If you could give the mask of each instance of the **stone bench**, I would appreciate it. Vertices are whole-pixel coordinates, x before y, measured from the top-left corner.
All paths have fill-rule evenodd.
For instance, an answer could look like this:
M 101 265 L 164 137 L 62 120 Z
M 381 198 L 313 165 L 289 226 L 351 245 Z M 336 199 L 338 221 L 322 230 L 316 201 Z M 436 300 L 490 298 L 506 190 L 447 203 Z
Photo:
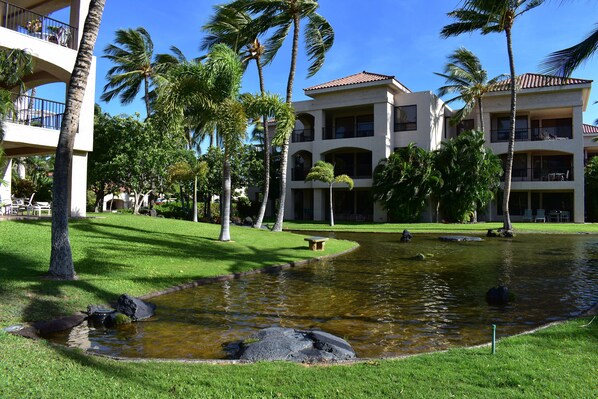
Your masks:
M 310 250 L 315 251 L 323 251 L 325 248 L 325 242 L 329 239 L 325 237 L 319 237 L 315 236 L 313 237 L 308 237 L 303 240 L 308 241 Z

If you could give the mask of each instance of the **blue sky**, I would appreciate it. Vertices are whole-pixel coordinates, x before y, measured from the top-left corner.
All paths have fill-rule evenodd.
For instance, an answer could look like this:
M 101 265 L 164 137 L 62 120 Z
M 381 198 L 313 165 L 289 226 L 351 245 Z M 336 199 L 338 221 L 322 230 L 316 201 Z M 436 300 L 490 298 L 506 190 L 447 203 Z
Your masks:
M 439 33 L 442 27 L 451 21 L 445 14 L 458 6 L 460 0 L 374 0 L 367 2 L 352 0 L 320 0 L 320 14 L 327 18 L 335 30 L 335 42 L 322 69 L 314 77 L 307 79 L 307 62 L 304 53 L 300 53 L 294 91 L 294 100 L 305 100 L 304 88 L 365 70 L 394 76 L 413 91 L 435 90 L 445 82 L 432 72 L 441 72 L 447 56 L 456 48 L 463 46 L 477 53 L 490 77 L 509 72 L 504 35 L 494 34 L 482 36 L 476 32 L 445 40 L 440 38 Z M 190 58 L 200 54 L 199 47 L 203 34 L 200 28 L 212 14 L 212 7 L 222 1 L 202 0 L 182 0 L 167 2 L 154 0 L 136 1 L 122 1 L 108 0 L 106 7 L 96 48 L 98 63 L 96 98 L 104 110 L 112 114 L 138 112 L 145 115 L 144 107 L 140 100 L 128 106 L 122 106 L 116 99 L 108 104 L 99 101 L 105 81 L 105 74 L 112 64 L 100 57 L 104 47 L 113 40 L 115 29 L 144 26 L 151 35 L 157 52 L 167 52 L 171 45 L 177 46 Z M 579 0 L 573 1 L 549 0 L 545 4 L 525 14 L 517 21 L 513 36 L 517 73 L 538 72 L 540 63 L 550 52 L 567 47 L 578 42 L 590 32 L 598 21 L 598 2 L 594 0 Z M 267 90 L 284 96 L 290 55 L 289 39 L 271 65 L 265 69 Z M 584 116 L 584 123 L 591 123 L 598 118 L 598 95 L 598 56 L 574 72 L 574 76 L 595 81 L 590 104 Z M 258 91 L 257 74 L 251 66 L 244 77 L 243 90 L 249 92 Z

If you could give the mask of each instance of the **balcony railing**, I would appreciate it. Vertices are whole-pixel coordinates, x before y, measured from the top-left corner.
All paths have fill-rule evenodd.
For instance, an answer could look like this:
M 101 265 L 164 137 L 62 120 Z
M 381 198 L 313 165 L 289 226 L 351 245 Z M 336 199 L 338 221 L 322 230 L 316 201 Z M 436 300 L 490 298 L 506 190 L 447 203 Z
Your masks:
M 330 128 L 324 127 L 323 130 L 323 140 L 366 137 L 370 137 L 374 136 L 374 126 L 373 122 L 371 123 L 362 123 L 357 126 L 357 128 L 353 129 Z
M 293 131 L 292 136 L 292 142 L 294 143 L 305 142 L 309 142 L 314 141 L 314 130 L 312 129 L 297 129 Z
M 573 169 L 568 166 L 560 166 L 562 167 L 540 168 L 514 168 L 512 172 L 512 182 L 545 181 L 573 181 Z M 504 182 L 504 174 L 500 179 Z
M 77 29 L 67 24 L 54 19 L 28 10 L 2 0 L 0 0 L 0 8 L 4 13 L 0 12 L 2 17 L 0 23 L 2 27 L 66 47 L 76 50 Z
M 573 136 L 572 132 L 573 132 L 572 126 L 559 126 L 555 127 L 551 127 L 535 128 L 531 129 L 527 128 L 518 128 L 515 132 L 515 141 L 539 141 L 562 140 L 570 140 Z M 495 143 L 498 142 L 508 142 L 510 130 L 508 129 L 491 130 L 491 142 Z
M 61 124 L 65 109 L 65 104 L 49 100 L 23 95 L 19 95 L 14 105 L 14 111 L 8 114 L 6 120 L 10 122 L 49 129 L 60 130 Z
M 292 168 L 291 172 L 292 172 L 291 180 L 294 181 L 304 181 L 308 171 L 302 168 Z

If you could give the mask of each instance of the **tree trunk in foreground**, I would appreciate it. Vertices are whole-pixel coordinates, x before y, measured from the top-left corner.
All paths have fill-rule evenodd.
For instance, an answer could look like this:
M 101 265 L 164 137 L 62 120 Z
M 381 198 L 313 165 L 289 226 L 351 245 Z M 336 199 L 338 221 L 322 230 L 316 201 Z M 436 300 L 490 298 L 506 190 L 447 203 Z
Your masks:
M 512 171 L 516 124 L 516 80 L 514 60 L 512 46 L 511 29 L 506 29 L 505 31 L 507 42 L 511 78 L 510 86 L 511 96 L 510 117 L 511 121 L 507 153 L 507 158 L 505 168 L 505 177 L 503 201 L 503 213 L 504 217 L 503 226 L 503 230 L 512 231 L 512 226 L 509 211 L 509 201 L 511 189 Z
M 230 213 L 231 191 L 231 177 L 230 162 L 228 150 L 225 147 L 225 151 L 223 165 L 223 179 L 221 201 L 221 231 L 218 241 L 230 241 Z
M 198 184 L 198 179 L 197 174 L 194 178 L 194 186 L 193 205 L 194 209 L 193 210 L 193 222 L 198 222 L 197 196 Z
M 334 226 L 333 206 L 333 188 L 331 183 L 329 188 L 330 192 L 330 196 L 329 194 L 330 200 L 330 226 Z
M 264 154 L 263 193 L 263 197 L 254 227 L 260 229 L 262 225 L 268 203 L 270 179 L 270 152 L 271 150 L 268 123 L 268 119 L 266 115 L 263 118 L 264 138 L 263 136 L 264 144 Z M 260 85 L 260 91 L 262 95 L 265 94 L 265 88 L 263 74 L 263 69 L 259 57 L 256 61 Z
M 69 83 L 64 114 L 56 152 L 55 165 L 53 180 L 52 238 L 51 243 L 51 256 L 48 276 L 57 279 L 71 280 L 76 278 L 73 262 L 68 230 L 69 184 L 69 176 L 72 163 L 73 149 L 75 136 L 78 129 L 81 107 L 93 58 L 93 52 L 106 0 L 90 0 L 89 11 L 84 24 L 83 33 L 75 64 Z

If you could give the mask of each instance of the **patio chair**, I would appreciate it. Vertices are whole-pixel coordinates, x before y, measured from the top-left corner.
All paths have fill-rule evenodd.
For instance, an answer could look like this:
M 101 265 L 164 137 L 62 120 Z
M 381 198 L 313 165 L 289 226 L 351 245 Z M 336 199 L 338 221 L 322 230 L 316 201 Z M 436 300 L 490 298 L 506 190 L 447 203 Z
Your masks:
M 35 193 L 33 193 L 29 199 L 28 203 L 26 204 L 19 204 L 16 213 L 19 214 L 19 213 L 24 215 L 26 211 L 28 216 L 29 214 L 29 210 L 33 203 L 33 199 L 35 195 Z
M 524 212 L 522 219 L 523 222 L 527 221 L 532 222 L 533 218 L 532 211 L 531 209 L 525 209 Z
M 570 222 L 570 212 L 568 211 L 562 211 L 560 216 L 561 222 Z
M 28 216 L 31 211 L 32 216 L 33 215 L 38 214 L 36 215 L 41 216 L 42 212 L 47 212 L 48 215 L 51 215 L 51 204 L 47 202 L 36 202 L 28 208 Z
M 536 215 L 534 221 L 537 222 L 541 220 L 542 222 L 546 222 L 545 210 L 543 209 L 537 209 L 536 211 Z

